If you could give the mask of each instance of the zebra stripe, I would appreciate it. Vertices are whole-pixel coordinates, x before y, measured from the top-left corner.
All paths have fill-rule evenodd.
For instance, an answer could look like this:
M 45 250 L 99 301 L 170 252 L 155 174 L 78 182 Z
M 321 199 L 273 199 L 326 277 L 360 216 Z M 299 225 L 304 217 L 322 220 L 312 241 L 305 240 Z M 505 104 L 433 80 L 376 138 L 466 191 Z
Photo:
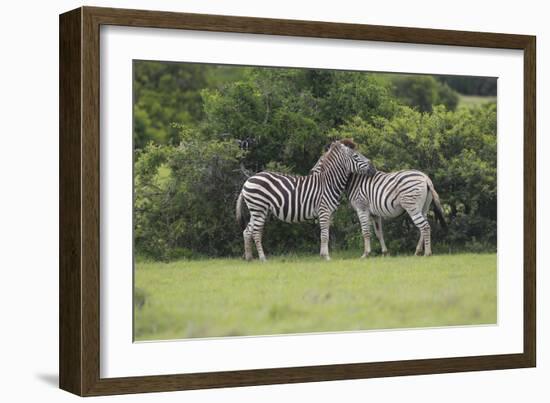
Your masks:
M 414 170 L 403 170 L 396 172 L 388 173 L 377 171 L 372 177 L 353 173 L 350 177 L 345 190 L 350 203 L 358 215 L 364 240 L 364 252 L 362 257 L 367 257 L 371 251 L 370 240 L 370 219 L 373 218 L 375 232 L 380 242 L 383 255 L 387 254 L 387 248 L 384 240 L 382 228 L 382 218 L 395 218 L 406 212 L 411 218 L 414 224 L 420 230 L 420 237 L 416 249 L 416 254 L 420 255 L 424 249 L 424 255 L 428 256 L 432 255 L 431 244 L 431 228 L 427 218 L 427 212 L 433 199 L 435 213 L 442 225 L 446 225 L 439 197 L 430 178 L 422 172 Z M 324 163 L 324 157 L 321 158 L 310 172 L 318 172 Z
M 246 203 L 251 217 L 243 233 L 245 252 L 245 259 L 252 260 L 252 239 L 255 243 L 260 260 L 265 261 L 265 256 L 261 242 L 263 229 L 267 216 L 271 214 L 283 221 L 291 223 L 319 218 L 321 230 L 321 255 L 329 260 L 328 246 L 330 219 L 332 214 L 337 208 L 348 181 L 349 176 L 353 173 L 361 173 L 366 176 L 374 173 L 374 168 L 368 159 L 357 152 L 350 146 L 340 142 L 335 142 L 326 154 L 323 165 L 318 171 L 307 176 L 297 176 L 265 171 L 257 174 L 247 179 L 243 186 L 237 202 L 237 219 L 241 219 L 242 200 Z

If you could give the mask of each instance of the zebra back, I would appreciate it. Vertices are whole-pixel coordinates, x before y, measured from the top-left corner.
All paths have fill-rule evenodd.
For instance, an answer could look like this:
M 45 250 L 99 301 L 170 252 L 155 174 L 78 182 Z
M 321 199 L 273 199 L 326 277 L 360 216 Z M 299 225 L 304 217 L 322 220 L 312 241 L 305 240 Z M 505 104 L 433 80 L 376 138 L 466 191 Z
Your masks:
M 266 171 L 262 172 L 251 177 L 244 184 L 242 194 L 250 210 L 265 211 L 270 211 L 281 220 L 289 222 L 296 222 L 317 217 L 323 211 L 332 211 L 337 207 L 351 173 L 360 169 L 370 169 L 370 161 L 349 147 L 339 142 L 334 142 L 324 157 L 324 161 L 317 171 L 305 176 L 298 176 Z
M 376 216 L 388 218 L 397 216 L 403 213 L 404 209 L 398 201 L 405 199 L 409 199 L 413 201 L 424 196 L 431 181 L 427 175 L 420 171 L 414 170 L 403 170 L 389 173 L 378 171 L 371 176 L 353 173 L 349 177 L 345 188 L 345 192 L 350 202 L 353 206 L 362 205 L 367 205 L 370 213 Z M 326 153 L 317 162 L 310 172 L 314 173 L 322 170 L 325 163 Z M 429 190 L 435 192 L 432 184 Z

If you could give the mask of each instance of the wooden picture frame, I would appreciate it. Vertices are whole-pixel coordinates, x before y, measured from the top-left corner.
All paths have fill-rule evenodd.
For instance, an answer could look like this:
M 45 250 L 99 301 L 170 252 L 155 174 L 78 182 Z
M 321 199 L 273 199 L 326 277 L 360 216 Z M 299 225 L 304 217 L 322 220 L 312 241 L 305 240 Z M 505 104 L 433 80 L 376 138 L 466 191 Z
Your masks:
M 536 41 L 534 36 L 366 25 L 240 17 L 86 7 L 82 7 L 60 15 L 60 317 L 60 387 L 67 391 L 83 396 L 225 387 L 334 380 L 532 367 L 536 364 L 536 308 L 535 279 L 536 233 L 535 84 Z M 117 378 L 100 378 L 100 282 L 99 271 L 100 225 L 99 116 L 100 30 L 101 25 L 108 25 L 310 37 L 494 48 L 524 50 L 524 226 L 523 353 L 496 355 L 281 368 Z

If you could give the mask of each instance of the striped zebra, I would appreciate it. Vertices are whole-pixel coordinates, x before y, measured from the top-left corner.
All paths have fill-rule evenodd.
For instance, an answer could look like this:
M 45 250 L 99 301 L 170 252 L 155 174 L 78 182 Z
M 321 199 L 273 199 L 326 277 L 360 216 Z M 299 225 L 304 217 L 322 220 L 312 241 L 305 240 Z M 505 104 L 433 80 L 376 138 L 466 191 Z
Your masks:
M 424 173 L 414 170 L 403 170 L 397 172 L 387 173 L 380 171 L 371 176 L 352 174 L 349 179 L 345 191 L 351 204 L 358 216 L 364 240 L 364 251 L 362 258 L 368 257 L 371 251 L 370 238 L 370 220 L 373 219 L 375 233 L 380 242 L 383 254 L 387 255 L 387 248 L 385 244 L 382 227 L 382 218 L 395 218 L 406 212 L 411 218 L 416 227 L 421 231 L 415 254 L 420 256 L 424 250 L 424 256 L 431 256 L 431 229 L 426 215 L 433 199 L 435 213 L 442 226 L 446 226 L 442 208 L 439 197 L 430 178 Z M 318 172 L 322 169 L 325 156 L 322 156 L 309 173 Z
M 242 222 L 242 201 L 244 200 L 250 213 L 250 220 L 243 232 L 245 255 L 246 260 L 252 260 L 252 240 L 254 240 L 260 261 L 266 260 L 262 245 L 262 231 L 269 212 L 281 220 L 287 222 L 298 222 L 318 218 L 321 230 L 321 241 L 320 256 L 330 260 L 328 248 L 329 230 L 331 215 L 338 206 L 349 177 L 353 173 L 360 173 L 366 176 L 371 175 L 376 171 L 368 159 L 354 150 L 355 144 L 350 140 L 345 140 L 333 142 L 325 155 L 323 165 L 318 171 L 306 176 L 296 176 L 265 171 L 254 175 L 247 179 L 238 197 L 236 208 L 237 221 Z

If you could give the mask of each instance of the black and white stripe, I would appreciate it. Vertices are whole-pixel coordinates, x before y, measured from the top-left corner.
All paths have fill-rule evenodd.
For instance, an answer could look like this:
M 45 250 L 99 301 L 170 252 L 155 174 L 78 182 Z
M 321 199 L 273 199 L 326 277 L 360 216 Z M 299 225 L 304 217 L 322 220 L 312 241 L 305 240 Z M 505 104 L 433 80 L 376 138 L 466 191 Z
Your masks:
M 373 174 L 375 170 L 369 160 L 349 146 L 335 141 L 325 155 L 323 166 L 313 173 L 307 176 L 297 176 L 265 171 L 248 178 L 242 189 L 237 202 L 237 219 L 241 220 L 242 203 L 244 199 L 250 213 L 250 220 L 243 233 L 246 260 L 252 259 L 252 240 L 254 240 L 260 260 L 266 260 L 261 241 L 263 228 L 267 217 L 270 213 L 279 219 L 286 222 L 297 222 L 319 218 L 321 230 L 321 256 L 329 260 L 328 244 L 330 220 L 332 214 L 338 206 L 351 174 L 360 172 L 366 176 Z
M 441 204 L 437 193 L 430 178 L 422 172 L 414 170 L 404 170 L 399 172 L 386 173 L 378 171 L 372 176 L 356 174 L 351 175 L 345 190 L 351 205 L 355 210 L 360 221 L 364 242 L 364 253 L 362 257 L 366 257 L 371 253 L 370 236 L 370 220 L 373 219 L 375 232 L 380 242 L 383 255 L 387 254 L 387 248 L 384 240 L 382 228 L 382 218 L 395 218 L 407 211 L 416 227 L 420 230 L 420 237 L 416 249 L 416 254 L 420 255 L 424 249 L 424 255 L 428 256 L 432 255 L 431 244 L 431 229 L 427 217 L 427 213 L 432 200 L 434 201 L 434 210 L 441 223 L 445 225 Z M 325 156 L 321 158 L 310 172 L 316 172 L 321 171 Z

